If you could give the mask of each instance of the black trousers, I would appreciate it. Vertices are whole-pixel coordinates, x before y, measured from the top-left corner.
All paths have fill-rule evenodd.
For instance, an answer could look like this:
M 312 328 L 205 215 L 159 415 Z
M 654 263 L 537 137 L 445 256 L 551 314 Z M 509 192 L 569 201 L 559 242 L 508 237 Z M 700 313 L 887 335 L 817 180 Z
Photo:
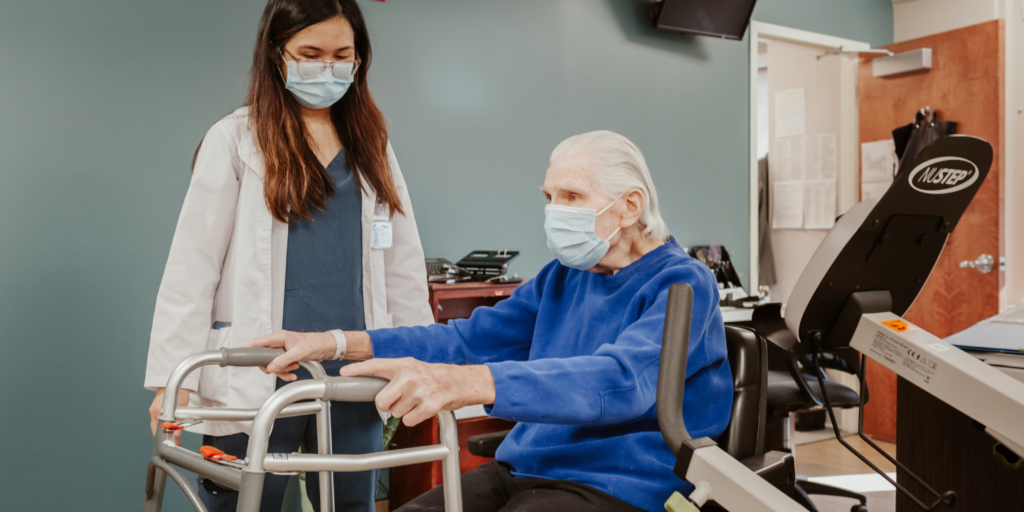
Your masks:
M 577 482 L 536 478 L 517 478 L 512 475 L 508 465 L 495 461 L 490 461 L 462 475 L 463 508 L 467 512 L 642 512 L 643 510 L 600 490 Z M 438 486 L 401 507 L 397 512 L 444 512 L 443 488 Z

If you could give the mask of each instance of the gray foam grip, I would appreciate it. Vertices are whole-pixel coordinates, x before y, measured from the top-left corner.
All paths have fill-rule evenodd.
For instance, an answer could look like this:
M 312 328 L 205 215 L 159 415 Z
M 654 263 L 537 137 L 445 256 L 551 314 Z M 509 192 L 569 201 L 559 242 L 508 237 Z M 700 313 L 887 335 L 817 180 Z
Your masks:
M 656 406 L 659 425 L 666 442 L 673 452 L 677 452 L 684 441 L 690 439 L 683 418 L 683 403 L 690 330 L 694 297 L 692 288 L 687 283 L 676 283 L 670 286 L 667 302 L 658 376 Z
M 326 400 L 334 401 L 357 402 L 373 402 L 376 396 L 390 381 L 386 379 L 375 377 L 327 377 L 327 389 L 325 395 Z
M 222 362 L 220 366 L 230 366 L 247 367 L 266 366 L 278 356 L 284 353 L 284 349 L 278 348 L 252 347 L 242 347 L 238 348 L 222 348 Z

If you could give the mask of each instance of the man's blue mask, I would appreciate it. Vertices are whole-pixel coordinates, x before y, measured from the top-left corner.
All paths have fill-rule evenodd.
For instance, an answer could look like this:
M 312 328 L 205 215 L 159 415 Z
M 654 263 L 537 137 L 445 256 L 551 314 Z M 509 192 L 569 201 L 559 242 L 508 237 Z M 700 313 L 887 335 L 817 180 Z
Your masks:
M 593 267 L 605 256 L 609 249 L 609 241 L 621 228 L 617 228 L 606 240 L 601 240 L 595 232 L 596 217 L 607 211 L 619 199 L 616 199 L 599 212 L 593 209 L 549 204 L 545 207 L 545 221 L 544 226 L 547 237 L 547 245 L 564 266 L 580 270 L 587 270 Z

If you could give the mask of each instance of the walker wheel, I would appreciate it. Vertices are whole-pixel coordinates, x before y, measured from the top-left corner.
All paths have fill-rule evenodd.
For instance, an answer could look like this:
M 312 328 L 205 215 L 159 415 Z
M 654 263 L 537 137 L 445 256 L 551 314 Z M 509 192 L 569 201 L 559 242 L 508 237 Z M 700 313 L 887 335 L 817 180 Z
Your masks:
M 868 512 L 866 505 L 856 504 L 858 505 L 854 505 L 851 509 L 851 512 Z

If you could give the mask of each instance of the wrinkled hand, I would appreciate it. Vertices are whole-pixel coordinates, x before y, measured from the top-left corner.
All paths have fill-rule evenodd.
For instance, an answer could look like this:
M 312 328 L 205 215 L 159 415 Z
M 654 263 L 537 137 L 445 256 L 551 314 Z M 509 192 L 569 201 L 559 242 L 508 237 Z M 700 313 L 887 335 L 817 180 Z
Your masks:
M 375 402 L 378 408 L 384 411 L 390 411 L 395 417 L 401 417 L 407 426 L 413 426 L 436 415 L 441 410 L 452 411 L 466 406 L 481 404 L 494 404 L 495 394 L 493 375 L 486 365 L 467 366 L 425 363 L 411 358 L 396 359 L 375 359 L 342 367 L 340 374 L 347 377 L 364 376 L 378 376 L 392 381 L 377 395 Z
M 264 372 L 276 374 L 281 379 L 289 382 L 297 380 L 296 376 L 291 372 L 299 368 L 299 362 L 308 361 L 319 361 L 333 357 L 337 348 L 337 341 L 332 333 L 302 333 L 283 330 L 279 330 L 271 334 L 256 338 L 250 341 L 246 346 L 255 347 L 283 348 L 287 351 L 273 360 L 268 366 L 259 368 Z

